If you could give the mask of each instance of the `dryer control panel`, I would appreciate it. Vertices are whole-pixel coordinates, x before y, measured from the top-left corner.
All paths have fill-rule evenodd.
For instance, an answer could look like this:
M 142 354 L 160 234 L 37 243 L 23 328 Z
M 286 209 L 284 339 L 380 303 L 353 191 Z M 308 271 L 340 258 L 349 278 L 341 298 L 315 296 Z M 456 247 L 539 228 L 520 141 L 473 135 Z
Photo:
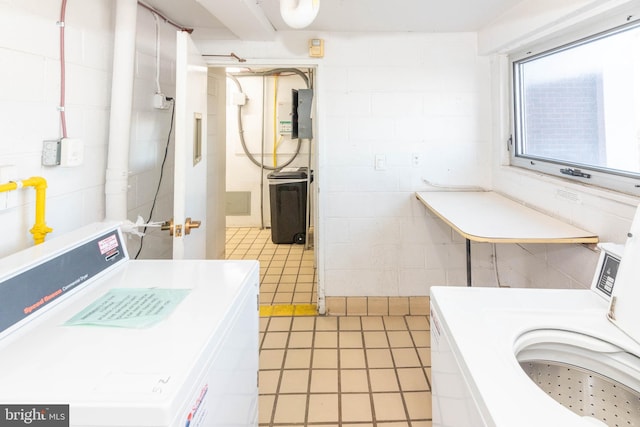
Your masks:
M 69 292 L 87 283 L 93 278 L 120 263 L 128 261 L 128 255 L 122 241 L 122 237 L 118 228 L 111 228 L 96 235 L 82 236 L 83 238 L 66 245 L 56 245 L 56 238 L 37 247 L 33 247 L 23 251 L 26 255 L 30 255 L 34 258 L 31 265 L 16 274 L 5 277 L 0 276 L 0 336 L 11 327 L 59 300 Z M 75 234 L 82 234 L 82 228 Z M 94 227 L 86 227 L 93 230 Z

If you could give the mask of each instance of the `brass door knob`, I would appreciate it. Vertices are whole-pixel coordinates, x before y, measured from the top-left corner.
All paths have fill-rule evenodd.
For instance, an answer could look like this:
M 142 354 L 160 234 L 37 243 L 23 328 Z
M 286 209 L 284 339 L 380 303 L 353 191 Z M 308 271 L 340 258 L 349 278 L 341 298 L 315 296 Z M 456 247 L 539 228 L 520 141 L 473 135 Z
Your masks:
M 195 229 L 199 228 L 201 224 L 201 221 L 196 220 L 192 220 L 189 216 L 185 221 L 185 227 L 184 225 L 185 231 L 185 235 L 189 235 L 192 228 Z
M 171 237 L 174 233 L 174 227 L 173 218 L 169 220 L 164 222 L 161 226 L 161 230 L 166 231 L 168 230 Z

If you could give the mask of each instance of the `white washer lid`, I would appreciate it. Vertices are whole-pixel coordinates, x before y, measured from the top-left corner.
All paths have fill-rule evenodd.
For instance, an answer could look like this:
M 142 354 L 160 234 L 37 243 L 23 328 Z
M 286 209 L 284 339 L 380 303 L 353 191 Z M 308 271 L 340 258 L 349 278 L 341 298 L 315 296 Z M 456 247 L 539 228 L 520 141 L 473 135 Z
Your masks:
M 609 311 L 608 318 L 624 332 L 640 344 L 640 261 L 640 216 L 640 209 L 636 209 L 636 213 L 629 232 L 620 264 L 609 307 Z

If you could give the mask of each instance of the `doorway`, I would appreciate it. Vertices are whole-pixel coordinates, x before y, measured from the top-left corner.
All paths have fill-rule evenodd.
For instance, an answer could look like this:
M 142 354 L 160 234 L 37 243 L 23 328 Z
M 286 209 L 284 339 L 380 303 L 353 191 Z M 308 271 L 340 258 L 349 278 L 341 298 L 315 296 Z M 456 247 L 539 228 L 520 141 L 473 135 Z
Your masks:
M 261 306 L 278 305 L 317 304 L 316 243 L 314 233 L 317 215 L 317 192 L 314 185 L 317 172 L 316 126 L 311 119 L 312 135 L 296 135 L 295 115 L 299 102 L 296 98 L 299 92 L 315 93 L 315 68 L 304 66 L 225 68 L 226 78 L 226 177 L 225 208 L 227 232 L 225 250 L 227 259 L 258 259 L 261 265 Z M 305 186 L 304 239 L 297 237 L 294 242 L 282 241 L 277 226 L 283 218 L 272 215 L 272 203 L 287 203 L 279 198 L 280 181 L 274 179 L 281 171 L 294 172 L 306 170 L 306 181 L 287 185 Z M 311 96 L 308 116 L 312 118 L 315 111 L 315 96 Z M 288 204 L 284 209 L 292 209 Z

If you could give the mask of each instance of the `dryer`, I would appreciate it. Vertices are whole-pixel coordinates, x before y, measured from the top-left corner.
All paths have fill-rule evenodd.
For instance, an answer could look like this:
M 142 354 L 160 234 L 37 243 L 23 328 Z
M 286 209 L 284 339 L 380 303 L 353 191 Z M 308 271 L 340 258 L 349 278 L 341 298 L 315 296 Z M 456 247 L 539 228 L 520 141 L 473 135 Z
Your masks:
M 602 244 L 599 263 L 590 289 L 516 289 L 431 287 L 432 402 L 434 427 L 475 427 L 488 426 L 507 427 L 640 426 L 640 334 L 636 330 L 640 325 L 639 268 L 635 265 L 640 257 L 640 214 L 636 213 L 626 246 Z
M 0 260 L 0 425 L 98 427 L 257 426 L 258 387 L 258 286 L 259 266 L 256 261 L 172 260 L 129 260 L 118 224 L 98 222 Z

